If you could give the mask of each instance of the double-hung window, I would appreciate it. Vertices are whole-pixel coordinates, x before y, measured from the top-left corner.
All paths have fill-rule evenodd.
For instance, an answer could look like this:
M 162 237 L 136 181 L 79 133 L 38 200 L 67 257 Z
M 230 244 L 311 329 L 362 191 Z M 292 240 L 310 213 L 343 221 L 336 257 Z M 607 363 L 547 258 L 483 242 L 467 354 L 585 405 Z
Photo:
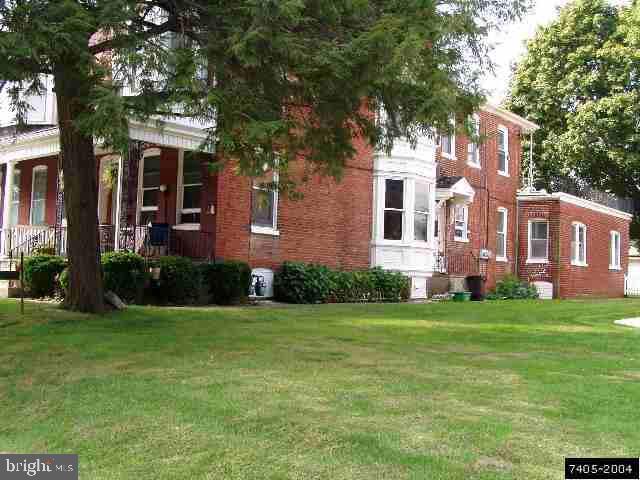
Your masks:
M 469 213 L 468 206 L 464 205 L 455 205 L 454 210 L 454 240 L 464 242 L 468 241 L 468 215 Z
M 179 224 L 200 224 L 201 209 L 202 175 L 202 168 L 200 160 L 197 155 L 186 153 L 182 161 L 182 192 Z
M 581 223 L 576 222 L 572 224 L 571 247 L 571 264 L 579 266 L 587 266 L 587 261 L 586 251 L 587 245 L 587 230 L 585 225 Z
M 548 260 L 548 222 L 545 220 L 529 220 L 528 237 L 528 257 L 527 261 L 530 263 L 546 263 Z
M 278 192 L 277 184 L 278 178 L 275 172 L 271 176 L 267 176 L 254 180 L 252 191 L 252 210 L 251 229 L 253 233 L 274 235 L 278 235 L 277 224 Z
M 30 219 L 30 225 L 45 225 L 47 185 L 47 166 L 38 166 L 33 168 Z
M 619 232 L 615 231 L 610 231 L 610 269 L 617 270 L 621 270 L 621 237 Z
M 455 149 L 455 117 L 452 117 L 450 121 L 452 130 L 448 133 L 444 133 L 440 135 L 440 144 L 442 156 L 451 159 L 455 159 L 456 154 Z
M 20 207 L 21 183 L 21 173 L 20 169 L 13 169 L 12 188 L 10 192 L 10 214 L 9 221 L 11 226 L 15 226 L 19 223 Z
M 389 240 L 403 240 L 404 218 L 404 190 L 405 184 L 404 180 L 390 179 L 386 179 L 385 184 L 384 226 L 384 239 Z
M 481 167 L 480 156 L 480 151 L 478 141 L 480 134 L 480 119 L 478 115 L 473 115 L 470 120 L 471 126 L 471 133 L 474 138 L 470 139 L 467 148 L 468 149 L 467 156 L 467 163 L 472 166 L 477 167 Z
M 428 236 L 431 212 L 430 211 L 430 188 L 429 184 L 421 182 L 415 182 L 415 189 L 414 222 L 414 238 L 416 241 L 427 242 L 429 237 Z
M 508 213 L 507 209 L 503 208 L 499 208 L 497 212 L 497 229 L 496 252 L 496 259 L 499 261 L 507 261 L 507 231 Z
M 499 126 L 498 131 L 498 173 L 504 176 L 509 176 L 509 133 L 507 128 L 503 126 Z
M 161 174 L 160 166 L 161 164 L 160 150 L 152 150 L 142 158 L 142 169 L 140 177 L 141 181 L 140 195 L 141 205 L 140 203 L 139 224 L 146 225 L 156 221 L 157 213 L 159 209 Z

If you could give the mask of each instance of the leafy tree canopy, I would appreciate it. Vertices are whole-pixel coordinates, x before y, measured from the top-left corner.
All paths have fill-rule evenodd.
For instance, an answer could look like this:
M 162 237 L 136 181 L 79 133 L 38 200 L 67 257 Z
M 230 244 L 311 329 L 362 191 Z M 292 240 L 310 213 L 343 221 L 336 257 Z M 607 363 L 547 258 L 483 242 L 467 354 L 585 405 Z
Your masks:
M 127 119 L 169 113 L 196 117 L 216 123 L 209 140 L 224 157 L 238 159 L 245 173 L 257 173 L 265 164 L 274 165 L 277 151 L 280 168 L 302 153 L 312 169 L 338 176 L 347 159 L 354 153 L 353 136 L 361 133 L 374 145 L 388 148 L 399 135 L 414 140 L 429 126 L 448 128 L 447 118 L 452 110 L 468 114 L 482 102 L 478 78 L 490 65 L 485 35 L 491 28 L 521 16 L 528 0 L 237 0 L 231 1 L 177 0 L 13 0 L 1 10 L 0 55 L 7 60 L 0 65 L 0 78 L 19 82 L 14 89 L 16 110 L 20 113 L 19 93 L 37 91 L 41 73 L 54 74 L 58 63 L 72 66 L 77 77 L 77 98 L 90 107 L 75 120 L 80 130 L 120 147 L 127 141 Z M 382 107 L 386 112 L 383 122 L 376 123 L 370 112 Z
M 548 26 L 539 29 L 534 39 L 529 42 L 527 54 L 515 68 L 507 107 L 538 123 L 542 127 L 535 137 L 535 155 L 539 187 L 552 188 L 566 184 L 566 178 L 574 178 L 577 184 L 586 183 L 596 188 L 640 200 L 640 75 L 640 6 L 637 2 L 622 8 L 612 6 L 606 0 L 576 0 L 560 11 L 558 19 Z

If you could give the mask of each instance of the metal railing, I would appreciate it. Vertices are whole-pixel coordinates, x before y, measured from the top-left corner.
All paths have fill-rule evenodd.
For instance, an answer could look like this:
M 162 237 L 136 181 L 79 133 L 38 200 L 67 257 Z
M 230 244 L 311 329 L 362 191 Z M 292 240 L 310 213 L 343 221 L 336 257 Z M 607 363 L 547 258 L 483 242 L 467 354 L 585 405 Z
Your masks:
M 121 227 L 118 236 L 118 244 L 116 245 L 116 230 L 114 225 L 99 225 L 99 245 L 101 253 L 109 252 L 117 249 L 135 252 L 147 258 L 153 258 L 171 255 L 187 257 L 202 260 L 212 260 L 214 256 L 214 233 L 197 230 L 180 230 L 167 227 L 162 229 L 152 226 L 126 225 Z M 67 256 L 67 232 L 66 227 L 58 226 L 16 226 L 0 230 L 2 239 L 0 251 L 0 256 L 7 258 L 17 258 L 22 253 L 27 256 L 33 254 L 39 250 L 46 249 L 58 255 Z
M 455 253 L 449 254 L 437 254 L 435 260 L 435 271 L 442 274 L 462 276 L 480 275 L 480 259 L 472 253 L 465 253 L 463 254 Z

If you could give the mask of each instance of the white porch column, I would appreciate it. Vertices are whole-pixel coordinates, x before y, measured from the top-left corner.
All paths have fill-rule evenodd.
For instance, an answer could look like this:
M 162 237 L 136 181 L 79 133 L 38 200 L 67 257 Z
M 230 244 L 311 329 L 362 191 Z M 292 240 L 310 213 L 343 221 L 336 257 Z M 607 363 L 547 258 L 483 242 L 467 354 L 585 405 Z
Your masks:
M 117 191 L 116 194 L 116 215 L 114 229 L 114 248 L 117 252 L 120 248 L 119 243 L 120 237 L 120 233 L 122 205 L 123 176 L 124 164 L 124 158 L 121 154 L 118 159 Z
M 11 227 L 10 223 L 11 215 L 11 193 L 13 189 L 14 169 L 16 163 L 8 162 L 6 169 L 5 180 L 3 192 L 3 215 L 1 243 L 0 254 L 4 256 L 8 255 L 10 244 L 10 236 L 11 234 L 9 228 Z

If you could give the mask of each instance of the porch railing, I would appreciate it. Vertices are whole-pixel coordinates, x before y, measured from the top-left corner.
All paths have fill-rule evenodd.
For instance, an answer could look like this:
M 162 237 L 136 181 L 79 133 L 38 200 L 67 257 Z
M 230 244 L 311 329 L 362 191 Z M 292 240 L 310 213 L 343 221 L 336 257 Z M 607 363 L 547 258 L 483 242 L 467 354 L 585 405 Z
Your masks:
M 480 259 L 472 253 L 466 253 L 462 254 L 454 253 L 449 254 L 440 254 L 436 255 L 435 268 L 437 273 L 459 276 L 465 276 L 480 275 Z
M 126 225 L 121 227 L 118 237 L 118 249 L 132 251 L 149 258 L 172 255 L 188 257 L 201 260 L 212 260 L 214 256 L 214 234 L 197 230 L 179 230 L 171 228 L 160 230 L 154 227 L 134 225 Z M 66 227 L 56 226 L 17 226 L 1 230 L 1 241 L 0 257 L 18 257 L 22 252 L 26 255 L 31 255 L 39 250 L 46 249 L 65 257 L 67 253 L 67 232 Z M 115 225 L 101 225 L 99 229 L 100 253 L 116 250 L 116 236 Z

